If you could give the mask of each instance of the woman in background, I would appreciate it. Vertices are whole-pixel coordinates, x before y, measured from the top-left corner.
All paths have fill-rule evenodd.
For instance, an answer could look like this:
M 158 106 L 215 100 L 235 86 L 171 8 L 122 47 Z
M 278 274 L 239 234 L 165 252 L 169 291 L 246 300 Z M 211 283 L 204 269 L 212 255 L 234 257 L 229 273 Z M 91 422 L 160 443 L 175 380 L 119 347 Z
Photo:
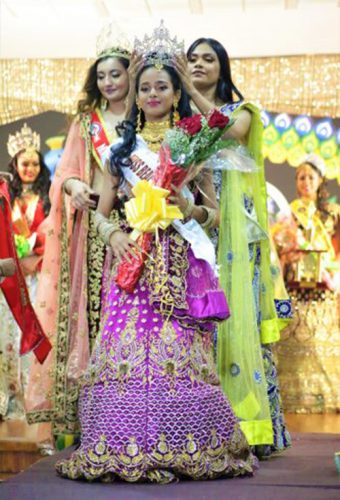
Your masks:
M 340 411 L 340 365 L 339 361 L 340 347 L 339 314 L 340 266 L 340 205 L 328 202 L 328 195 L 325 185 L 325 166 L 321 158 L 314 154 L 308 156 L 296 170 L 296 186 L 299 197 L 290 204 L 296 229 L 296 244 L 294 249 L 280 246 L 279 250 L 284 269 L 286 283 L 294 305 L 294 320 L 283 332 L 281 341 L 276 348 L 281 392 L 285 411 L 293 413 L 323 413 Z
M 50 208 L 48 193 L 50 185 L 49 171 L 44 162 L 40 151 L 40 136 L 24 124 L 21 130 L 14 135 L 9 136 L 8 145 L 8 153 L 12 157 L 8 169 L 12 177 L 9 187 L 10 198 L 12 210 L 12 219 L 17 252 L 24 275 L 32 304 L 35 305 L 37 287 L 45 245 L 45 236 L 41 230 L 41 224 L 48 215 Z M 1 292 L 0 313 L 1 317 L 0 338 L 2 389 L 0 396 L 0 415 L 4 418 L 23 418 L 25 414 L 24 407 L 24 396 L 27 390 L 29 369 L 32 362 L 32 355 L 20 356 L 20 348 L 21 332 L 10 311 L 2 293 Z

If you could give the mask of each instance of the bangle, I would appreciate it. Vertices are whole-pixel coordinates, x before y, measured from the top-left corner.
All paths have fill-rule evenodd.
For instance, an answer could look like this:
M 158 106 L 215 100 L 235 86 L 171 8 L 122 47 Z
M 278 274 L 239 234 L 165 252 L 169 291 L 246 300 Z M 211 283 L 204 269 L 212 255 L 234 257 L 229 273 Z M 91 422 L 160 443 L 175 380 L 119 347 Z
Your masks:
M 70 177 L 66 179 L 63 184 L 63 188 L 67 195 L 68 193 L 69 197 L 71 194 L 70 190 L 67 186 L 68 182 L 72 180 L 76 180 L 81 182 L 79 178 L 71 177 Z
M 193 199 L 192 198 L 188 198 L 187 200 L 187 204 L 185 208 L 182 212 L 183 216 L 184 219 L 189 218 L 192 214 L 195 204 Z
M 206 212 L 207 216 L 206 220 L 202 223 L 201 222 L 201 227 L 205 229 L 211 229 L 213 226 L 215 222 L 217 213 L 217 209 L 211 208 L 203 205 L 199 206 Z
M 104 244 L 109 245 L 110 243 L 110 239 L 113 233 L 120 230 L 119 224 L 117 222 L 113 222 L 108 219 L 100 213 L 96 212 L 94 216 L 94 225 L 98 235 L 102 240 Z

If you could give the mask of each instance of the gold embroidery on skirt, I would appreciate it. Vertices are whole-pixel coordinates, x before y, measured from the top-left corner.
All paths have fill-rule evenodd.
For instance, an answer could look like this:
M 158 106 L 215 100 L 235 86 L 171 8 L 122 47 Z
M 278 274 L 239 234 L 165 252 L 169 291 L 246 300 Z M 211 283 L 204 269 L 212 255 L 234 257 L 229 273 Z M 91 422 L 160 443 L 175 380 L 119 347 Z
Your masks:
M 103 271 L 105 255 L 105 248 L 103 243 L 96 233 L 94 222 L 94 213 L 90 211 L 89 216 L 88 247 L 87 257 L 88 275 L 88 284 L 87 301 L 90 350 L 92 351 L 93 346 L 100 329 L 101 296 Z
M 275 352 L 277 357 L 280 388 L 284 409 L 289 412 L 304 413 L 317 413 L 334 412 L 340 410 L 340 397 L 339 393 L 340 377 L 340 366 L 339 362 L 340 346 L 339 317 L 336 293 L 329 291 L 307 290 L 294 290 L 290 292 L 294 309 L 294 318 L 287 328 L 281 332 L 281 341 L 276 345 Z
M 118 476 L 127 482 L 135 482 L 146 479 L 152 482 L 165 483 L 173 481 L 178 476 L 188 476 L 194 479 L 203 479 L 251 474 L 255 460 L 250 453 L 247 442 L 237 424 L 229 442 L 220 439 L 215 429 L 210 428 L 210 438 L 204 445 L 189 432 L 181 448 L 173 449 L 167 442 L 166 437 L 162 432 L 153 446 L 146 453 L 138 443 L 135 437 L 131 436 L 126 444 L 118 451 L 108 445 L 106 436 L 102 435 L 98 443 L 85 452 L 76 451 L 69 460 L 62 460 L 56 464 L 58 473 L 72 479 L 84 478 L 90 481 L 98 478 L 105 482 L 111 482 Z M 149 470 L 145 471 L 146 463 Z

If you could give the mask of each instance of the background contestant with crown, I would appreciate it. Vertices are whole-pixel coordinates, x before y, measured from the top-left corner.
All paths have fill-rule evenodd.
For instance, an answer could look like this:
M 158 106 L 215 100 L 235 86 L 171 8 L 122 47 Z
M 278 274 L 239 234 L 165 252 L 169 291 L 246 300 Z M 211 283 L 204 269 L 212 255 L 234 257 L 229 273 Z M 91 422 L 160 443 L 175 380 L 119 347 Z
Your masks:
M 339 312 L 340 272 L 340 205 L 328 202 L 328 195 L 325 184 L 325 165 L 321 157 L 310 153 L 296 169 L 296 184 L 298 197 L 290 204 L 295 227 L 289 230 L 294 237 L 289 239 L 277 236 L 279 250 L 285 271 L 285 277 L 293 302 L 295 313 L 293 321 L 283 332 L 281 341 L 277 346 L 278 368 L 284 408 L 289 413 L 331 413 L 340 411 L 340 365 L 339 361 L 340 345 Z
M 133 291 L 129 293 L 117 286 L 116 265 L 112 270 L 108 296 L 103 313 L 102 329 L 97 339 L 88 369 L 83 380 L 79 403 L 79 413 L 81 424 L 81 446 L 67 459 L 56 464 L 58 473 L 69 478 L 113 480 L 117 477 L 130 482 L 143 481 L 166 483 L 180 476 L 198 479 L 251 474 L 256 464 L 230 405 L 219 386 L 212 353 L 214 322 L 228 317 L 228 307 L 213 270 L 206 258 L 195 258 L 194 245 L 190 241 L 193 230 L 208 253 L 213 246 L 202 227 L 213 227 L 218 221 L 211 176 L 200 176 L 195 183 L 205 193 L 209 193 L 209 200 L 196 189 L 193 194 L 187 185 L 183 192 L 176 189 L 170 199 L 185 215 L 190 209 L 189 226 L 192 230 L 186 235 L 178 220 L 154 236 L 143 271 Z M 104 173 L 105 181 L 96 216 L 98 232 L 119 261 L 129 256 L 131 266 L 139 254 L 125 220 L 113 223 L 108 220 L 119 186 L 131 197 L 131 187 L 135 195 L 142 186 L 151 188 L 147 181 L 158 177 L 164 151 L 163 137 L 173 131 L 173 120 L 191 115 L 187 96 L 178 75 L 172 66 L 173 57 L 178 49 L 178 44 L 170 39 L 168 32 L 162 24 L 149 39 L 137 43 L 143 47 L 145 65 L 137 75 L 136 84 L 137 100 L 131 114 L 139 135 L 129 121 L 118 127 L 122 138 L 112 146 L 110 168 Z M 165 204 L 162 210 L 177 212 L 178 208 Z M 134 199 L 126 203 L 126 213 L 129 221 L 128 211 Z M 154 194 L 163 194 L 162 190 L 155 188 Z
M 20 131 L 14 135 L 10 135 L 7 145 L 9 154 L 12 158 L 9 165 L 9 170 L 13 177 L 9 187 L 12 209 L 12 218 L 18 257 L 25 277 L 31 301 L 34 305 L 39 272 L 45 245 L 45 236 L 41 231 L 41 224 L 48 214 L 50 207 L 48 193 L 50 185 L 48 169 L 44 163 L 40 150 L 40 136 L 25 124 Z M 0 337 L 1 364 L 0 403 L 0 415 L 4 418 L 19 418 L 24 416 L 24 393 L 27 387 L 29 367 L 32 361 L 32 355 L 19 356 L 21 332 L 1 292 L 0 293 L 0 314 L 1 318 Z
M 91 348 L 99 329 L 101 302 L 103 284 L 104 246 L 95 233 L 93 225 L 93 213 L 90 209 L 94 209 L 102 188 L 103 178 L 103 158 L 106 148 L 115 137 L 115 126 L 125 116 L 125 101 L 129 87 L 128 67 L 130 55 L 127 41 L 121 36 L 118 40 L 113 28 L 110 24 L 99 36 L 97 44 L 97 58 L 88 71 L 83 90 L 85 96 L 78 104 L 78 113 L 70 128 L 63 156 L 56 172 L 50 192 L 52 206 L 50 215 L 45 224 L 45 229 L 47 236 L 46 249 L 37 301 L 37 311 L 45 331 L 54 343 L 54 350 L 41 368 L 37 363 L 32 367 L 28 394 L 26 402 L 29 422 L 52 422 L 52 433 L 60 437 L 58 446 L 62 447 L 65 434 L 67 445 L 72 441 L 72 434 L 78 431 L 77 411 L 78 380 L 86 367 Z M 44 437 L 51 439 L 50 432 Z

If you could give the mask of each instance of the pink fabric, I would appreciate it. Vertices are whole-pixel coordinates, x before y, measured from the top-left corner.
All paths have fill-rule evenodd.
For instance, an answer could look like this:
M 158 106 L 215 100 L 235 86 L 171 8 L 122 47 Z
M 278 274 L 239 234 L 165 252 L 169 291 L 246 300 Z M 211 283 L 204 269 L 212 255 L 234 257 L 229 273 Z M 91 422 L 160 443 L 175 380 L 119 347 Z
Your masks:
M 87 157 L 85 141 L 81 134 L 81 125 L 76 119 L 71 126 L 66 143 L 64 152 L 50 190 L 51 208 L 50 214 L 41 226 L 46 235 L 46 243 L 45 252 L 37 294 L 36 310 L 41 323 L 46 334 L 54 347 L 57 339 L 57 325 L 59 305 L 59 296 L 58 283 L 61 267 L 61 240 L 63 213 L 66 214 L 67 230 L 69 238 L 69 255 L 62 258 L 68 258 L 72 275 L 72 282 L 69 317 L 73 319 L 69 327 L 69 360 L 67 377 L 77 378 L 86 367 L 89 355 L 86 294 L 87 278 L 86 254 L 85 250 L 88 226 L 88 216 L 86 212 L 77 214 L 77 219 L 73 228 L 74 211 L 70 205 L 70 199 L 63 191 L 63 185 L 66 179 L 73 178 L 78 178 L 90 184 L 90 161 Z M 55 369 L 55 353 L 53 349 L 43 366 L 33 363 L 31 370 L 26 400 L 26 411 L 31 412 L 47 410 L 54 412 L 53 388 Z

